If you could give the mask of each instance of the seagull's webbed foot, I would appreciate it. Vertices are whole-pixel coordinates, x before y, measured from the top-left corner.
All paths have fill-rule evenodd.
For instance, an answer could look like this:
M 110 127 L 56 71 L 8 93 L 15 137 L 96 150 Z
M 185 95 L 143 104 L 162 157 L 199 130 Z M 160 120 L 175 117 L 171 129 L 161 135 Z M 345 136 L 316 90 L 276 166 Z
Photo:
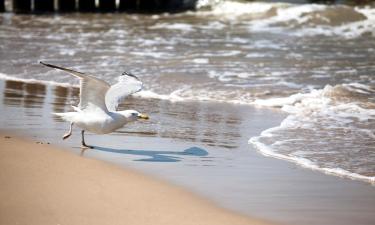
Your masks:
M 71 135 L 71 133 L 67 133 L 63 135 L 62 139 L 64 140 L 70 137 Z
M 82 143 L 81 148 L 82 149 L 92 149 L 95 147 L 87 145 L 84 143 Z

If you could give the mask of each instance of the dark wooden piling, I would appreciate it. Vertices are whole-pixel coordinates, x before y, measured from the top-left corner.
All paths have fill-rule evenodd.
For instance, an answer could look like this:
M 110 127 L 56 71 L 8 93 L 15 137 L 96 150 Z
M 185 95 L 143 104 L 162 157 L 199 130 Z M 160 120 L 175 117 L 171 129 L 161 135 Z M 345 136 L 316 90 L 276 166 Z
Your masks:
M 5 12 L 5 1 L 4 0 L 0 0 L 0 12 Z
M 117 11 L 116 2 L 119 1 L 119 5 L 118 10 L 121 11 L 147 13 L 174 12 L 182 11 L 192 9 L 194 9 L 195 5 L 198 0 L 8 0 L 13 2 L 13 11 L 16 13 L 29 13 L 32 11 L 36 13 L 51 12 L 55 11 L 55 8 L 60 12 L 71 12 L 75 11 L 84 12 L 112 12 Z M 5 12 L 5 3 L 7 0 L 0 0 L 0 12 Z M 32 10 L 32 3 L 34 3 L 34 6 Z M 55 7 L 55 1 L 58 5 Z M 320 1 L 318 0 L 310 0 L 313 1 Z M 333 0 L 325 0 L 328 1 L 335 1 Z M 99 3 L 97 8 L 96 3 Z M 76 5 L 78 2 L 78 8 Z
M 96 10 L 95 0 L 79 0 L 78 9 L 81 12 L 92 12 Z
M 37 12 L 53 12 L 54 10 L 54 0 L 34 0 L 34 11 Z
M 58 3 L 58 10 L 61 12 L 72 12 L 76 10 L 76 1 L 74 0 L 59 0 Z
M 120 0 L 119 5 L 119 11 L 133 11 L 138 9 L 138 0 Z
M 99 0 L 99 10 L 102 12 L 112 12 L 116 10 L 116 0 Z
M 161 8 L 160 2 L 157 0 L 139 0 L 139 8 L 137 8 L 143 11 L 159 11 Z
M 163 3 L 163 7 L 168 10 L 172 10 L 177 9 L 177 10 L 182 9 L 185 7 L 184 4 L 184 2 L 180 1 L 172 1 L 164 0 L 162 1 Z
M 31 0 L 13 0 L 13 12 L 18 13 L 30 13 L 31 11 Z

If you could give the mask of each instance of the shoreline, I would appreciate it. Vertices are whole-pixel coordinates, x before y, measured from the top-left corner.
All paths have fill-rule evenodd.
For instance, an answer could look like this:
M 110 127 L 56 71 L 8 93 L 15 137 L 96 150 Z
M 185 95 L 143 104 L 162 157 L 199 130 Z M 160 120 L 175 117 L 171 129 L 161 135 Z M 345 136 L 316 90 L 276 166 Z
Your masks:
M 274 126 L 268 127 L 255 135 L 248 137 L 248 144 L 253 146 L 259 153 L 267 157 L 270 157 L 294 163 L 302 168 L 306 168 L 314 171 L 318 171 L 325 174 L 367 183 L 375 187 L 375 181 L 374 177 L 366 176 L 339 168 L 330 168 L 320 167 L 307 158 L 295 158 L 280 154 L 273 151 L 268 147 L 257 140 L 262 137 L 262 133 L 266 133 L 280 127 L 280 124 L 291 114 L 280 111 L 279 114 L 285 114 L 284 118 L 280 122 Z M 25 78 L 20 78 L 0 73 L 0 82 L 9 81 L 25 83 L 38 85 L 42 85 L 57 88 L 75 89 L 80 86 L 69 83 L 64 83 L 52 81 L 31 79 Z M 196 100 L 179 100 L 167 95 L 160 95 L 153 92 L 146 91 L 133 94 L 138 99 L 148 100 L 165 101 L 197 104 L 201 103 Z M 211 101 L 207 104 L 229 104 L 233 107 L 240 106 L 245 106 L 258 108 L 272 111 L 277 109 L 269 107 L 264 108 L 263 104 L 258 105 L 254 104 L 239 104 L 232 102 Z
M 292 157 L 280 154 L 273 151 L 268 147 L 258 141 L 261 136 L 256 136 L 249 139 L 249 144 L 251 144 L 264 156 L 282 160 L 293 163 L 304 168 L 320 172 L 327 175 L 334 176 L 351 180 L 356 181 L 367 183 L 375 187 L 375 176 L 370 177 L 351 172 L 340 168 L 328 168 L 320 167 L 315 164 L 310 160 L 304 158 L 300 158 Z M 264 133 L 275 128 L 275 127 L 267 129 Z
M 199 198 L 193 194 L 181 188 L 170 185 L 132 170 L 123 168 L 96 160 L 77 156 L 55 146 L 18 138 L 3 131 L 0 134 L 0 156 L 0 179 L 3 186 L 1 190 L 0 218 L 1 224 L 116 224 L 124 222 L 131 224 L 266 224 L 270 223 L 243 216 L 215 206 L 207 200 Z

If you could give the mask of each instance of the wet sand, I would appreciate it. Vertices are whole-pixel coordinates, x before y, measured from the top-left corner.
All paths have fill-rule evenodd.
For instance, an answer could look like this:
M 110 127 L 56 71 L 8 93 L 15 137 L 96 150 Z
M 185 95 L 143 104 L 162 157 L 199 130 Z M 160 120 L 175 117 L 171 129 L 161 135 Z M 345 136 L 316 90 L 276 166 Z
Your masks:
M 0 181 L 2 185 L 0 193 L 0 224 L 81 224 L 137 224 L 141 225 L 150 224 L 189 224 L 193 225 L 202 224 L 270 224 L 235 214 L 215 206 L 207 200 L 203 200 L 182 189 L 151 178 L 129 169 L 126 170 L 97 160 L 80 157 L 50 145 L 20 139 L 3 132 L 0 139 Z
M 99 135 L 87 134 L 86 143 L 96 146 L 94 150 L 85 151 L 82 158 L 94 158 L 115 164 L 127 170 L 132 168 L 176 185 L 184 187 L 196 194 L 212 201 L 219 206 L 247 215 L 287 224 L 356 224 L 371 225 L 375 220 L 373 212 L 375 205 L 375 190 L 373 186 L 362 182 L 326 175 L 322 173 L 305 169 L 288 162 L 263 156 L 247 144 L 249 137 L 258 135 L 264 130 L 279 124 L 285 116 L 274 110 L 259 109 L 246 106 L 214 103 L 180 102 L 172 102 L 149 99 L 129 99 L 124 107 L 134 108 L 151 115 L 151 120 L 145 123 L 136 123 L 109 135 Z M 51 143 L 77 155 L 81 153 L 79 148 L 80 140 L 79 129 L 74 129 L 72 137 L 65 141 L 61 141 L 62 134 L 67 131 L 68 124 L 51 115 L 51 112 L 70 111 L 69 105 L 76 101 L 77 89 L 38 84 L 26 83 L 18 81 L 2 81 L 0 87 L 3 96 L 0 98 L 1 126 L 0 130 L 17 134 L 31 139 L 35 142 Z

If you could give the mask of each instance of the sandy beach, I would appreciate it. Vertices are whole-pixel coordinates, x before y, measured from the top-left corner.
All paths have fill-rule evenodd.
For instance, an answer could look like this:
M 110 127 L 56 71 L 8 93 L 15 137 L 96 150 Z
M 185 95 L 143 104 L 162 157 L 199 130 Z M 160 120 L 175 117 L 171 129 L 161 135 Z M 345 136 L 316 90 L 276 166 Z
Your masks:
M 154 224 L 258 224 L 270 224 L 235 214 L 215 206 L 207 200 L 203 200 L 182 189 L 151 178 L 129 169 L 125 170 L 103 162 L 78 156 L 47 144 L 43 144 L 33 141 L 16 138 L 12 135 L 2 133 L 0 141 L 0 181 L 3 185 L 0 192 L 0 224 L 102 224 Z

